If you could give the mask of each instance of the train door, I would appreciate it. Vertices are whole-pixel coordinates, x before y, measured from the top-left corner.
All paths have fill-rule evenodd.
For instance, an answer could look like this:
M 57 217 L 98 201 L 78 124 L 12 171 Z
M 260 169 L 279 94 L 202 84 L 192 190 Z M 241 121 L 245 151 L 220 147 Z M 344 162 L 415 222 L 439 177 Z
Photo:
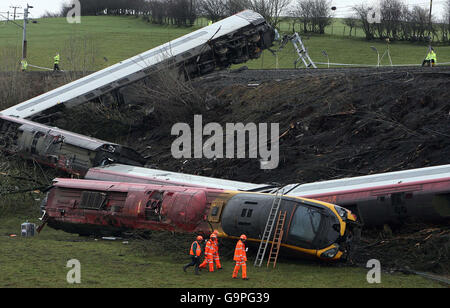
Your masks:
M 395 193 L 391 194 L 391 203 L 393 212 L 395 217 L 400 221 L 404 220 L 408 216 L 407 209 L 405 205 L 405 192 L 401 192 L 399 193 Z

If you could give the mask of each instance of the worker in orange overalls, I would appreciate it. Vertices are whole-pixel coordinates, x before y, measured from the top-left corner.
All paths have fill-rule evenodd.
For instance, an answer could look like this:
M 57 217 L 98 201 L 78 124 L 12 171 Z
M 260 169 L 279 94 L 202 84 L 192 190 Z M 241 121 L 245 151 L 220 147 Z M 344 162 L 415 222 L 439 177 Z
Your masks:
M 248 280 L 247 274 L 246 261 L 247 261 L 245 244 L 244 244 L 247 238 L 245 234 L 241 234 L 240 239 L 237 243 L 235 250 L 234 259 L 236 261 L 236 265 L 233 272 L 232 278 L 236 279 L 239 271 L 242 266 L 242 277 L 244 280 Z
M 184 266 L 183 267 L 184 272 L 186 272 L 186 269 L 191 266 L 196 266 L 194 267 L 195 271 L 195 275 L 199 275 L 199 268 L 201 252 L 201 242 L 203 241 L 203 237 L 199 235 L 193 243 L 191 244 L 190 253 L 192 259 L 191 263 L 188 264 Z
M 217 230 L 214 230 L 213 234 L 216 236 L 213 239 L 214 249 L 215 247 L 214 253 L 213 255 L 215 264 L 217 269 L 222 269 L 221 263 L 220 262 L 219 251 L 218 236 L 217 238 L 218 232 Z
M 213 272 L 214 270 L 214 265 L 213 260 L 215 252 L 214 238 L 217 238 L 215 234 L 213 232 L 210 236 L 210 238 L 207 242 L 205 248 L 205 258 L 203 262 L 199 267 L 201 268 L 205 268 L 208 263 L 209 268 L 209 272 Z

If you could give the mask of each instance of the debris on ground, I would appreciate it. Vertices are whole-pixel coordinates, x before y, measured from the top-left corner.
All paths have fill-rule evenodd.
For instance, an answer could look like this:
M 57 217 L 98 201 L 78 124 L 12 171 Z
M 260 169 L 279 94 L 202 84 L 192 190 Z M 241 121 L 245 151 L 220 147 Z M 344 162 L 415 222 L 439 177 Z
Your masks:
M 361 241 L 354 255 L 354 260 L 356 264 L 363 266 L 371 259 L 376 259 L 380 261 L 383 270 L 408 272 L 413 270 L 418 271 L 422 271 L 448 275 L 450 274 L 450 226 L 431 225 L 423 224 L 410 224 L 399 226 L 391 234 L 387 234 L 382 230 L 377 229 L 363 230 Z

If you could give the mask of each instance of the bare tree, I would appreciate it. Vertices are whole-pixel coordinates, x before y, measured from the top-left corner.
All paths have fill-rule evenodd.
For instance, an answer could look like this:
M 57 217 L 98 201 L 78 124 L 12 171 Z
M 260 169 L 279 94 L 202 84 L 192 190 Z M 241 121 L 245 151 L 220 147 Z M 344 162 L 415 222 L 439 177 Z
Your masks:
M 351 17 L 344 18 L 343 22 L 348 28 L 349 26 L 349 35 L 351 38 L 352 34 L 352 30 L 357 27 L 358 21 L 356 16 L 349 16 Z
M 429 14 L 427 10 L 418 6 L 415 6 L 410 12 L 410 17 L 409 21 L 411 28 L 411 32 L 410 39 L 415 40 L 424 40 L 426 36 L 426 32 L 428 28 L 428 24 Z
M 371 8 L 363 4 L 354 7 L 353 10 L 355 11 L 357 16 L 360 21 L 360 24 L 365 34 L 367 40 L 371 40 L 375 38 L 375 25 L 374 23 L 370 23 L 368 19 L 368 15 Z
M 296 6 L 293 11 L 292 15 L 298 19 L 300 24 L 302 24 L 304 33 L 309 32 L 308 25 L 310 25 L 312 20 L 313 2 L 312 0 L 301 0 L 296 3 Z
M 450 0 L 447 0 L 445 4 L 445 10 L 443 19 L 440 25 L 440 27 L 442 38 L 441 40 L 444 42 L 448 42 L 449 41 L 450 33 Z
M 298 0 L 296 6 L 294 10 L 294 16 L 296 15 L 300 22 L 303 26 L 303 32 L 312 32 L 322 34 L 324 34 L 326 26 L 330 25 L 332 21 L 331 10 L 331 2 L 327 0 Z
M 136 15 L 136 16 L 145 14 L 148 10 L 148 1 L 144 0 L 79 0 L 81 4 L 81 14 L 85 16 L 88 15 L 100 15 L 104 14 L 109 15 Z M 71 8 L 68 0 L 62 6 L 60 13 L 61 16 L 66 16 L 68 12 Z
M 327 0 L 315 0 L 314 4 L 313 17 L 313 23 L 315 27 L 317 27 L 319 35 L 320 34 L 324 34 L 325 32 L 325 28 L 332 23 L 331 8 L 331 1 Z
M 214 22 L 215 22 L 227 16 L 228 11 L 227 2 L 226 0 L 202 0 L 200 4 L 200 8 L 201 12 L 205 14 L 208 18 Z
M 174 25 L 181 26 L 192 26 L 197 18 L 198 14 L 198 8 L 196 0 L 168 0 L 167 4 L 168 6 L 167 12 L 170 23 Z
M 246 9 L 248 9 L 251 7 L 250 0 L 228 0 L 226 1 L 227 9 L 227 15 L 229 16 L 237 13 Z
M 252 10 L 262 15 L 266 20 L 270 24 L 275 27 L 278 27 L 282 14 L 285 13 L 287 14 L 287 9 L 291 2 L 291 0 L 249 0 L 249 5 Z
M 400 0 L 382 0 L 380 3 L 381 19 L 381 23 L 377 25 L 378 35 L 380 39 L 386 38 L 390 38 L 396 40 L 399 38 L 399 34 L 401 30 L 401 21 L 403 16 L 404 10 L 403 11 L 404 5 Z

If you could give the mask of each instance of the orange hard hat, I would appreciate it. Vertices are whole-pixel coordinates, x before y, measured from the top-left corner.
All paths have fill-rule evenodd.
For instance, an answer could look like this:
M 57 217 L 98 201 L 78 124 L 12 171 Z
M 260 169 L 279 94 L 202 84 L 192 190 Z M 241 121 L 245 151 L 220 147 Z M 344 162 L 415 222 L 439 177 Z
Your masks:
M 242 234 L 240 237 L 241 240 L 246 240 L 247 238 L 245 234 Z
M 218 233 L 218 230 L 214 230 L 213 233 L 214 234 L 218 235 L 219 231 Z
M 213 232 L 210 236 L 210 238 L 217 238 L 216 234 L 214 233 Z
M 197 241 L 203 241 L 203 237 L 199 235 L 198 237 L 197 235 Z

